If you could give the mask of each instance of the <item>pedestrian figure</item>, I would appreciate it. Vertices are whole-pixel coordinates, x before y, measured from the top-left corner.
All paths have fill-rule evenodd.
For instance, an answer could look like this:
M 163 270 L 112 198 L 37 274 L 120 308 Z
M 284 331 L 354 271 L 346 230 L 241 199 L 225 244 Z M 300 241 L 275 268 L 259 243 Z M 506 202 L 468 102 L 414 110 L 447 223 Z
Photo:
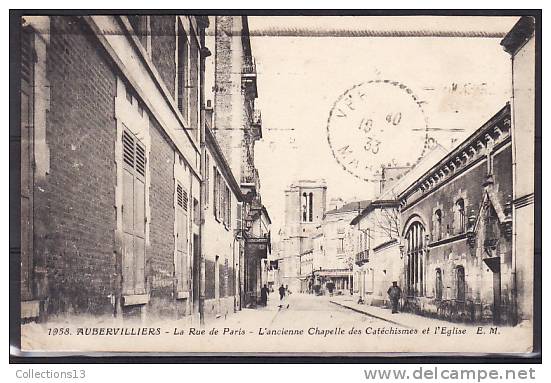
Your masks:
M 399 301 L 401 297 L 402 292 L 400 288 L 397 284 L 397 280 L 392 282 L 392 286 L 388 289 L 387 293 L 389 297 L 391 303 L 392 309 L 392 313 L 398 313 L 398 307 Z
M 265 283 L 264 285 L 261 289 L 261 303 L 263 306 L 267 306 L 267 303 L 269 291 L 269 290 Z
M 289 288 L 287 284 L 285 287 L 285 289 L 286 295 L 290 295 L 291 293 L 290 289 Z
M 284 298 L 286 289 L 285 288 L 282 283 L 279 289 L 280 300 L 284 300 L 282 299 Z

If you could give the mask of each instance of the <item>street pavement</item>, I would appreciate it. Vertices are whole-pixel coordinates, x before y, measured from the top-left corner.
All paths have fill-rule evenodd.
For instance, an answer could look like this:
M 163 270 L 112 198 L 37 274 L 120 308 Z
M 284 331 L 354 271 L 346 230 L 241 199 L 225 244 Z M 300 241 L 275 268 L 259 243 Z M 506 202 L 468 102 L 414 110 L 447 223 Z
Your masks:
M 353 326 L 363 326 L 367 324 L 385 324 L 383 320 L 366 315 L 332 303 L 330 297 L 296 293 L 290 294 L 280 301 L 278 293 L 271 293 L 269 298 L 267 306 L 254 309 L 245 309 L 227 317 L 215 319 L 212 324 L 221 324 L 235 326 L 244 325 L 249 327 L 252 322 L 256 326 L 265 326 L 271 328 L 276 328 L 296 326 L 304 324 L 309 326 L 332 327 L 339 326 L 345 328 Z
M 517 352 L 530 348 L 531 328 L 500 328 L 494 333 L 487 327 L 467 326 L 445 322 L 405 313 L 391 315 L 388 310 L 356 304 L 350 296 L 318 296 L 295 293 L 280 301 L 278 294 L 270 294 L 267 306 L 254 309 L 245 309 L 229 315 L 207 321 L 204 326 L 181 319 L 166 319 L 142 323 L 115 318 L 73 317 L 58 318 L 48 323 L 29 323 L 22 326 L 22 349 L 52 351 L 88 351 L 183 352 L 210 353 L 214 352 L 239 353 L 258 355 L 262 353 L 273 354 L 349 353 L 356 354 L 384 352 L 500 352 Z M 152 336 L 114 336 L 96 335 L 78 336 L 78 328 L 90 330 L 109 329 L 119 331 L 123 327 L 134 332 L 145 328 L 157 334 Z M 62 336 L 49 336 L 51 328 L 68 329 L 71 334 Z

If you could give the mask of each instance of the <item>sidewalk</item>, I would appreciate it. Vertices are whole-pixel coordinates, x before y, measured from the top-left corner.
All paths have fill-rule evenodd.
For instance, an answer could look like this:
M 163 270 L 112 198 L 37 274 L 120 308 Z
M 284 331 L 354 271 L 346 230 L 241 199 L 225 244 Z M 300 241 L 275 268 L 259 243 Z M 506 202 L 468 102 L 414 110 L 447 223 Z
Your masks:
M 392 314 L 391 310 L 375 306 L 372 306 L 364 304 L 358 304 L 354 298 L 350 296 L 335 296 L 330 298 L 330 302 L 339 306 L 347 308 L 357 312 L 407 328 L 419 328 L 425 326 L 435 326 L 448 327 L 452 326 L 469 327 L 473 327 L 465 324 L 459 324 L 414 314 L 402 312 Z

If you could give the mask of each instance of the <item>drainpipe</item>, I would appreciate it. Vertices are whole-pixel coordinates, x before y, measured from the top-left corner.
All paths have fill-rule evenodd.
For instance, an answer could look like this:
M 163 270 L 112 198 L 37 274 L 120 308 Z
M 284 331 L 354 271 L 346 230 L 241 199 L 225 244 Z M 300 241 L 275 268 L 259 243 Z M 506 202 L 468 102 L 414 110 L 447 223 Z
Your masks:
M 205 94 L 204 90 L 205 76 L 205 60 L 212 54 L 205 45 L 205 30 L 208 26 L 208 18 L 205 16 L 199 16 L 197 20 L 200 30 L 199 36 L 200 40 L 200 65 L 199 69 L 200 105 L 200 119 L 199 123 L 200 131 L 200 170 L 201 174 L 199 200 L 199 210 L 200 230 L 198 247 L 200 254 L 200 260 L 199 264 L 200 268 L 199 279 L 200 277 L 199 290 L 199 308 L 200 324 L 205 325 L 205 314 L 204 310 L 205 302 L 205 257 L 203 247 L 204 231 L 205 221 L 204 217 L 205 203 L 204 199 L 205 191 L 205 176 L 206 172 L 205 166 L 206 148 L 205 137 L 206 133 L 205 126 Z

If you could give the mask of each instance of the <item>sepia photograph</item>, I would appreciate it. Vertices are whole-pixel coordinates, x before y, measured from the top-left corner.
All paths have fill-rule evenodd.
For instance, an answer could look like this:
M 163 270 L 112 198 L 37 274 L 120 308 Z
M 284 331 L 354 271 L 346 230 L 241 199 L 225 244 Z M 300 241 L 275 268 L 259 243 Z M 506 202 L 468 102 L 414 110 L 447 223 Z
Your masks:
M 10 180 L 10 210 L 16 210 L 18 230 L 10 242 L 10 294 L 17 330 L 11 352 L 18 356 L 79 355 L 379 356 L 414 355 L 509 355 L 528 358 L 541 351 L 541 220 L 541 158 L 541 11 L 447 12 L 359 12 L 159 11 L 18 11 L 11 15 L 10 63 L 17 76 L 11 83 L 10 166 L 16 172 Z

